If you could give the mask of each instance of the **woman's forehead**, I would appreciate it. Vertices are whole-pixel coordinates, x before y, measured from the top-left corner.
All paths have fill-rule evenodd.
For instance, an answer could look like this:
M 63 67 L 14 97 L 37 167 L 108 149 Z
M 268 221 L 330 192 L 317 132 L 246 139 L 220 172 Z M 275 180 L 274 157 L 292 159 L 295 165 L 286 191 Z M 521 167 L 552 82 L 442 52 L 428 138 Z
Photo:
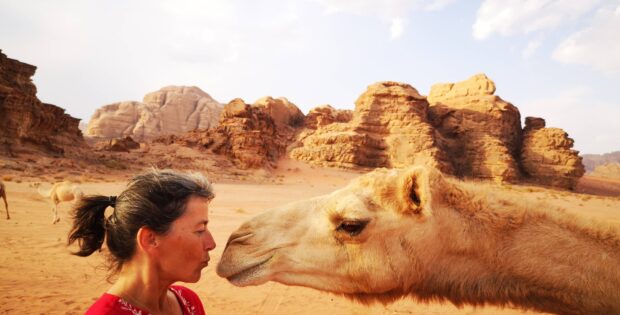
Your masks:
M 201 197 L 190 197 L 186 205 L 185 213 L 178 219 L 180 220 L 184 218 L 187 220 L 194 221 L 198 223 L 205 220 L 208 220 L 208 211 L 209 199 Z

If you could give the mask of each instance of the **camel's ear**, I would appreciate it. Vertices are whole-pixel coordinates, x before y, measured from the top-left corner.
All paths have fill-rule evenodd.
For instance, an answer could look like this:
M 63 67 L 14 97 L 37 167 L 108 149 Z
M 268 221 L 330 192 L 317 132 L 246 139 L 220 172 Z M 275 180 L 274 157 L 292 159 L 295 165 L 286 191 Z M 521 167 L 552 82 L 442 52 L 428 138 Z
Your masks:
M 401 210 L 402 208 L 403 213 L 417 215 L 423 217 L 427 217 L 432 216 L 430 186 L 430 170 L 424 167 L 410 167 L 412 168 L 405 169 L 399 181 L 398 194 L 400 194 L 402 205 Z

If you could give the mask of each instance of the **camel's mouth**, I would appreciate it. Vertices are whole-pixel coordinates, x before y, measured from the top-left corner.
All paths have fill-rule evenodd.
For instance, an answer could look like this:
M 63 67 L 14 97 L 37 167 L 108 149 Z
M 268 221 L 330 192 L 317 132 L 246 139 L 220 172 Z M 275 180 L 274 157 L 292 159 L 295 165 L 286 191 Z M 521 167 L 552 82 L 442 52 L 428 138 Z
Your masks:
M 239 286 L 244 286 L 259 285 L 264 283 L 268 281 L 267 276 L 266 264 L 270 261 L 273 256 L 271 256 L 266 259 L 260 262 L 250 265 L 239 271 L 233 274 L 229 275 L 222 275 L 219 271 L 220 276 L 224 276 L 228 281 L 234 285 Z

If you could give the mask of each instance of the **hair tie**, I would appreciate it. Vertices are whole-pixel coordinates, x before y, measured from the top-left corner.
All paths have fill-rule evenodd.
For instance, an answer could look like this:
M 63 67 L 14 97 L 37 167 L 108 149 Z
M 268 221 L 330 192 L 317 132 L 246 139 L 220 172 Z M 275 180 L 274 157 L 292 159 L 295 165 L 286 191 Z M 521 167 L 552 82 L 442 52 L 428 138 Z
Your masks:
M 109 204 L 111 207 L 115 207 L 117 198 L 117 196 L 109 196 L 108 199 Z

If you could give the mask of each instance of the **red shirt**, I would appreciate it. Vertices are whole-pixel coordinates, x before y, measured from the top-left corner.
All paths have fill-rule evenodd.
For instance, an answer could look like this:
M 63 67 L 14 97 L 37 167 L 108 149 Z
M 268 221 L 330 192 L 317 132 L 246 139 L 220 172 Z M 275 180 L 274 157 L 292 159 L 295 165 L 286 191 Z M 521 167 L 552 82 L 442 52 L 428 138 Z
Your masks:
M 149 312 L 131 304 L 119 297 L 105 292 L 84 314 L 89 315 L 149 315 Z M 206 315 L 202 304 L 196 293 L 186 287 L 174 285 L 169 288 L 175 295 L 183 311 L 183 315 Z

